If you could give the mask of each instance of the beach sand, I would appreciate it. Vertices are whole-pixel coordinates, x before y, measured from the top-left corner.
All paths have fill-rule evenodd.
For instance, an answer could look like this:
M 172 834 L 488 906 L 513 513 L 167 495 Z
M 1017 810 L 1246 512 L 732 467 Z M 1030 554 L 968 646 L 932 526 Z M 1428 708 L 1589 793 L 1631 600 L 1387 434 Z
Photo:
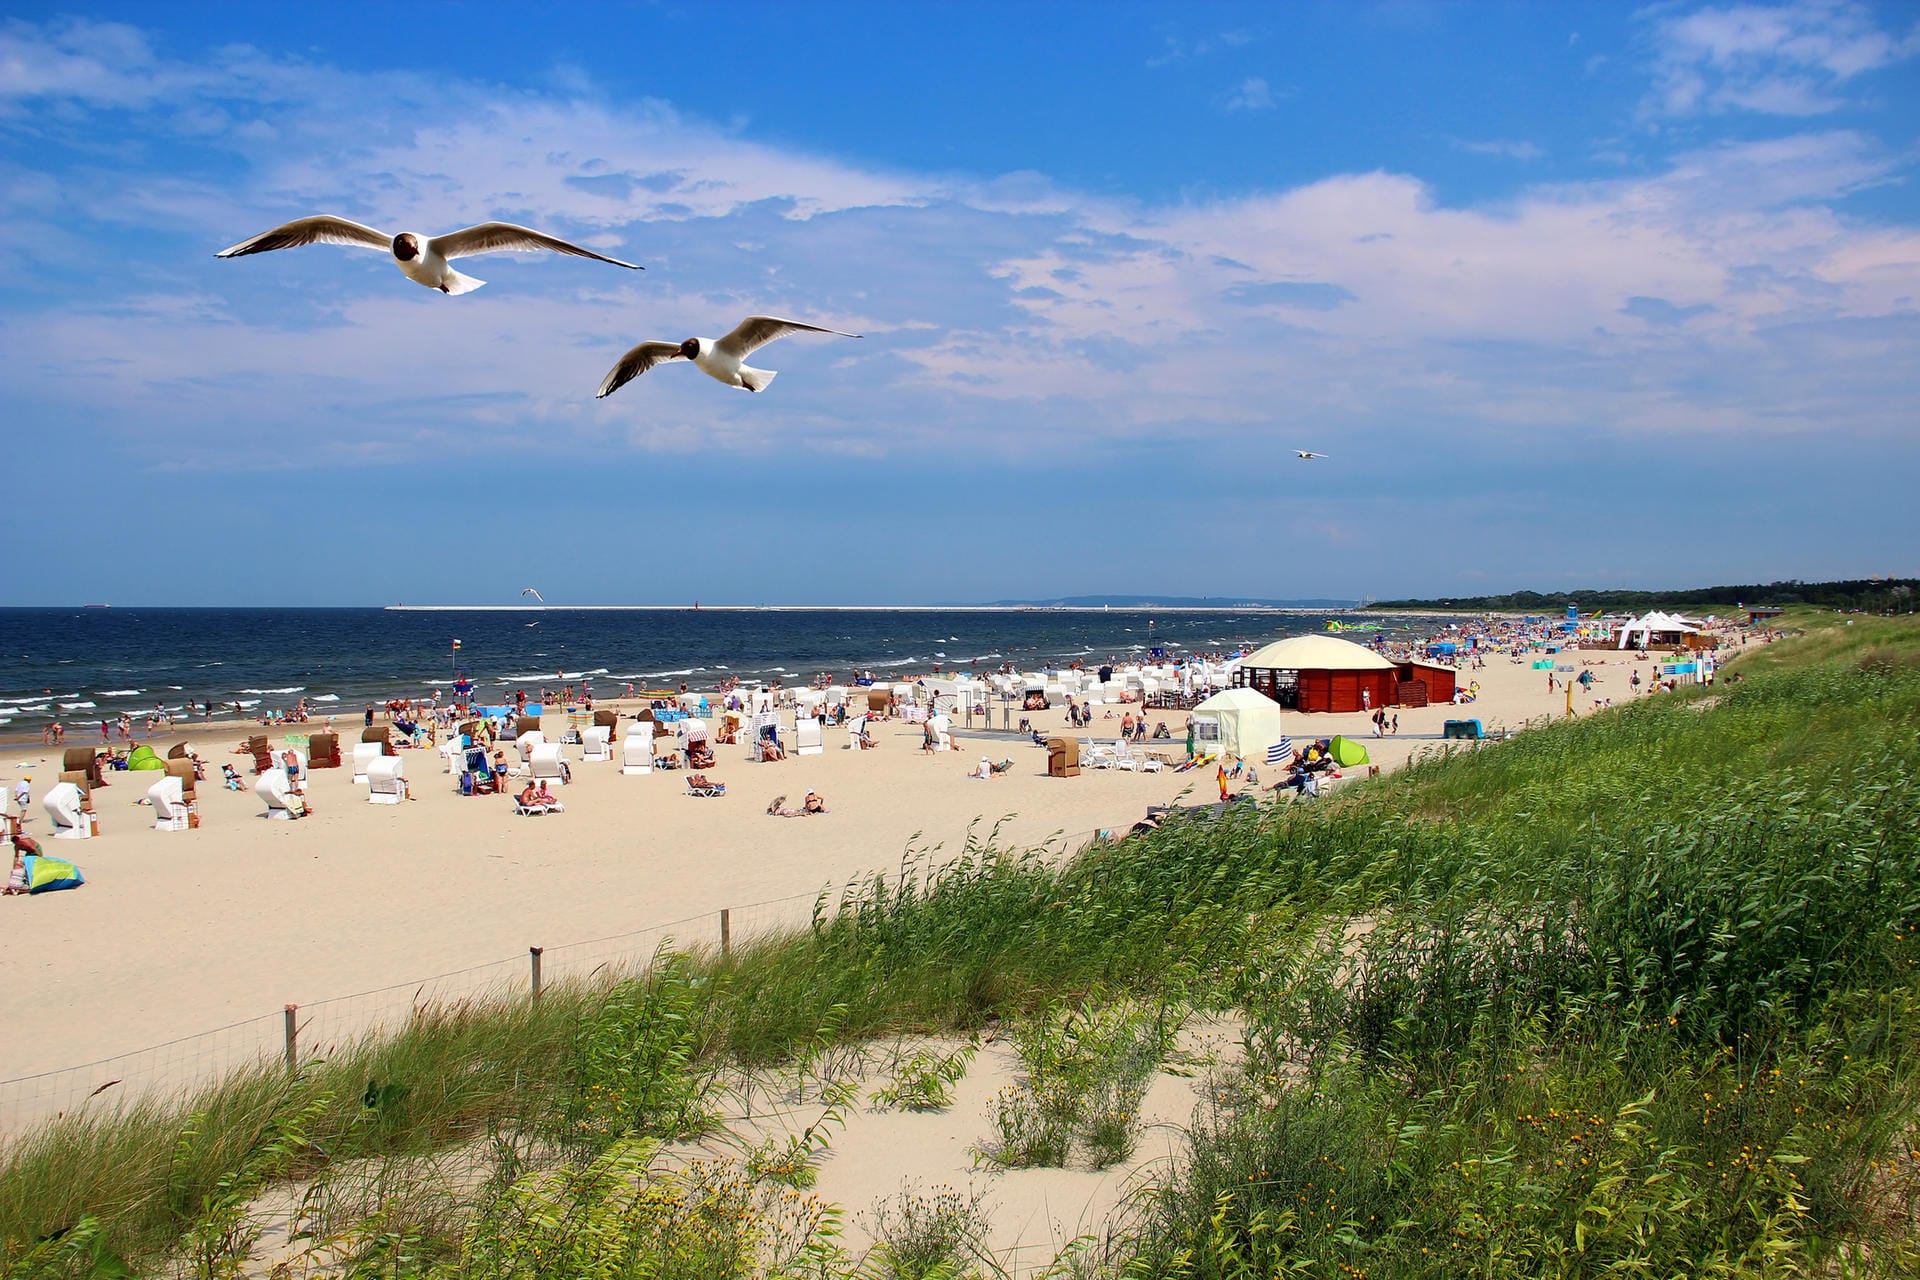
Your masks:
M 924 755 L 917 724 L 877 722 L 878 751 L 849 751 L 846 730 L 829 726 L 822 755 L 748 764 L 744 747 L 716 747 L 726 797 L 689 798 L 679 771 L 623 777 L 617 762 L 581 763 L 575 746 L 565 813 L 517 818 L 507 797 L 463 798 L 433 751 L 402 751 L 414 798 L 398 806 L 371 805 L 347 768 L 313 772 L 310 819 L 265 821 L 246 757 L 231 754 L 247 726 L 206 727 L 154 741 L 158 750 L 183 737 L 207 760 L 212 780 L 200 784 L 202 827 L 188 832 L 156 832 L 142 798 L 154 775 L 115 772 L 94 798 L 103 833 L 91 841 L 50 841 L 37 801 L 56 774 L 56 751 L 30 746 L 6 750 L 7 777 L 31 762 L 36 788 L 29 831 L 86 871 L 83 889 L 0 902 L 0 953 L 10 980 L 0 990 L 0 1081 L 69 1067 L 190 1036 L 185 1045 L 0 1091 L 0 1124 L 11 1129 L 116 1077 L 132 1088 L 279 1051 L 282 1006 L 297 1003 L 306 1048 L 395 1016 L 420 997 L 526 985 L 527 947 L 541 945 L 548 980 L 584 974 L 602 962 L 642 962 L 661 938 L 715 944 L 720 910 L 731 907 L 735 935 L 806 921 L 815 895 L 874 871 L 893 872 L 910 849 L 949 858 L 998 823 L 998 847 L 1077 849 L 1102 828 L 1120 835 L 1153 804 L 1212 802 L 1218 793 L 1212 768 L 1185 773 L 1087 770 L 1068 780 L 1045 777 L 1045 751 L 1021 739 L 957 738 L 954 752 Z M 1546 673 L 1498 655 L 1459 678 L 1481 684 L 1476 704 L 1398 710 L 1400 735 L 1375 740 L 1366 714 L 1285 715 L 1285 727 L 1298 741 L 1344 733 L 1363 740 L 1383 772 L 1436 748 L 1442 720 L 1477 716 L 1491 729 L 1566 714 L 1565 694 L 1546 690 Z M 1044 1204 L 1019 1201 L 1008 1210 L 1052 1234 L 1045 1220 L 1079 1221 L 1125 1185 L 1125 1172 L 1033 1178 Z M 925 1118 L 929 1136 L 906 1167 L 920 1177 L 946 1166 L 956 1186 L 976 1177 L 966 1148 L 986 1131 L 982 1115 Z M 864 1159 L 839 1143 L 827 1187 L 856 1197 L 899 1190 L 899 1152 L 889 1140 Z M 1630 700 L 1625 655 L 1587 652 L 1598 683 L 1574 702 L 1584 713 L 1596 697 Z M 795 807 L 810 787 L 825 796 L 830 813 L 801 819 L 768 817 L 767 803 L 783 793 Z M 1178 736 L 1143 748 L 1184 757 L 1184 711 L 1149 712 Z M 965 777 L 983 754 L 1015 761 L 1009 776 L 986 782 Z M 231 759 L 247 779 L 246 791 L 221 789 L 218 764 Z M 1064 729 L 1064 712 L 1025 713 L 1041 730 Z M 1110 741 L 1126 709 L 1092 727 Z M 993 1074 L 984 1071 L 967 1096 L 990 1096 Z M 245 1019 L 247 1024 L 216 1038 L 197 1035 Z M 566 718 L 549 715 L 544 728 L 557 739 Z M 492 965 L 432 984 L 428 976 Z M 885 1135 L 900 1121 L 859 1125 Z M 359 733 L 342 723 L 343 751 Z M 1281 773 L 1261 766 L 1263 788 Z

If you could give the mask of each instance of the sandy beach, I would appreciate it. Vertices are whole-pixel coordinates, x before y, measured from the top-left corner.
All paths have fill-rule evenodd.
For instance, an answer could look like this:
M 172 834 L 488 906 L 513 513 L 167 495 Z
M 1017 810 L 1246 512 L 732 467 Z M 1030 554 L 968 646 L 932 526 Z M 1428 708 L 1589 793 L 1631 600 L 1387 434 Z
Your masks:
M 102 834 L 93 840 L 48 842 L 49 851 L 78 861 L 89 881 L 80 891 L 8 900 L 0 917 L 0 949 L 12 977 L 0 999 L 10 1033 L 0 1048 L 0 1081 L 81 1064 L 280 1011 L 495 962 L 508 966 L 488 979 L 522 979 L 529 946 L 545 947 L 548 976 L 560 977 L 618 955 L 620 942 L 570 947 L 678 922 L 680 940 L 715 942 L 721 908 L 733 908 L 736 932 L 805 919 L 814 894 L 871 871 L 893 871 L 910 849 L 948 858 L 997 823 L 1001 847 L 1079 847 L 1099 829 L 1124 831 L 1152 805 L 1215 800 L 1214 772 L 1087 770 L 1068 780 L 1045 777 L 1045 752 L 1020 738 L 957 737 L 953 752 L 924 755 L 917 724 L 878 722 L 879 750 L 849 751 L 846 731 L 829 727 L 823 754 L 750 764 L 742 747 L 721 747 L 712 777 L 729 785 L 726 797 L 691 799 L 678 772 L 622 777 L 618 763 L 574 763 L 564 814 L 517 818 L 505 797 L 463 798 L 433 751 L 403 751 L 414 798 L 401 806 L 372 805 L 347 768 L 314 770 L 309 792 L 315 815 L 296 822 L 264 821 L 245 756 L 232 754 L 248 725 L 204 725 L 154 740 L 160 751 L 184 739 L 208 762 L 212 780 L 200 786 L 202 825 L 192 832 L 156 832 L 143 798 L 151 776 L 114 772 L 95 798 Z M 1465 714 L 1505 727 L 1565 712 L 1565 694 L 1547 692 L 1545 674 L 1498 655 L 1464 676 L 1481 684 L 1476 705 L 1399 711 L 1399 734 L 1376 740 L 1364 714 L 1287 715 L 1287 731 L 1299 739 L 1344 734 L 1364 739 L 1377 765 L 1392 770 L 1418 750 L 1437 748 L 1441 721 Z M 55 775 L 55 751 L 21 745 L 6 750 L 7 776 L 35 775 L 29 833 L 48 834 L 38 802 Z M 1588 652 L 1597 680 L 1592 697 L 1628 698 L 1626 657 Z M 769 818 L 766 805 L 783 793 L 794 806 L 809 788 L 825 796 L 830 813 L 808 818 Z M 1184 712 L 1150 712 L 1177 736 L 1145 746 L 1182 759 Z M 1007 776 L 985 782 L 966 777 L 982 754 L 1015 761 Z M 1112 739 L 1127 707 L 1095 708 L 1094 737 Z M 218 764 L 231 759 L 248 779 L 245 791 L 221 789 Z M 1028 713 L 1042 731 L 1065 730 L 1064 711 Z M 332 1009 L 328 1034 L 347 1034 L 352 1015 Z M 566 718 L 549 714 L 544 729 L 557 739 Z M 640 936 L 629 948 L 645 955 L 655 939 Z

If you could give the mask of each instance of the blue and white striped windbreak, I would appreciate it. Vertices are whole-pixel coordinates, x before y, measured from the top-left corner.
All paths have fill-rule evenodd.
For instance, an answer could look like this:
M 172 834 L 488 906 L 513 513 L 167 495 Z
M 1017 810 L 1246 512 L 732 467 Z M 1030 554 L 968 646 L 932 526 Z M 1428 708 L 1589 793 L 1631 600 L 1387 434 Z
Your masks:
M 1291 757 L 1294 749 L 1293 740 L 1289 737 L 1284 737 L 1270 746 L 1267 754 L 1266 763 L 1271 765 L 1283 763 Z

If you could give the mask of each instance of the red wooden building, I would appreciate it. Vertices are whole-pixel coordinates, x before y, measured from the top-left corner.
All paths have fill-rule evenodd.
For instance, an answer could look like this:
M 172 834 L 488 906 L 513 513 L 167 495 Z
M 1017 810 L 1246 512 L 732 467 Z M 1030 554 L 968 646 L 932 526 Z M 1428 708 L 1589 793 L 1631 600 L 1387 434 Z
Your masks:
M 1456 689 L 1456 673 L 1453 668 L 1414 661 L 1396 663 L 1398 685 L 1395 697 L 1396 705 L 1411 707 L 1451 703 Z
M 1326 635 L 1305 635 L 1275 642 L 1241 659 L 1233 680 L 1236 686 L 1257 689 L 1283 706 L 1306 712 L 1349 712 L 1396 705 L 1401 683 L 1400 669 L 1391 661 L 1357 643 Z M 1453 696 L 1450 685 L 1445 697 Z

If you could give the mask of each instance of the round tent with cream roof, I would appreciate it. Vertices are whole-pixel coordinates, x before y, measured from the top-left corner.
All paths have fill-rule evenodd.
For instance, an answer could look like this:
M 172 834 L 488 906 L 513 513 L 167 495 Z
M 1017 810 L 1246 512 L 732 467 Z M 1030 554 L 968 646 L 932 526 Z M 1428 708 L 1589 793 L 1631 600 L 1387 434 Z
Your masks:
M 1282 639 L 1241 658 L 1234 675 L 1235 686 L 1258 691 L 1278 705 L 1306 712 L 1350 712 L 1393 705 L 1400 675 L 1394 663 L 1365 646 L 1328 634 L 1310 634 Z

